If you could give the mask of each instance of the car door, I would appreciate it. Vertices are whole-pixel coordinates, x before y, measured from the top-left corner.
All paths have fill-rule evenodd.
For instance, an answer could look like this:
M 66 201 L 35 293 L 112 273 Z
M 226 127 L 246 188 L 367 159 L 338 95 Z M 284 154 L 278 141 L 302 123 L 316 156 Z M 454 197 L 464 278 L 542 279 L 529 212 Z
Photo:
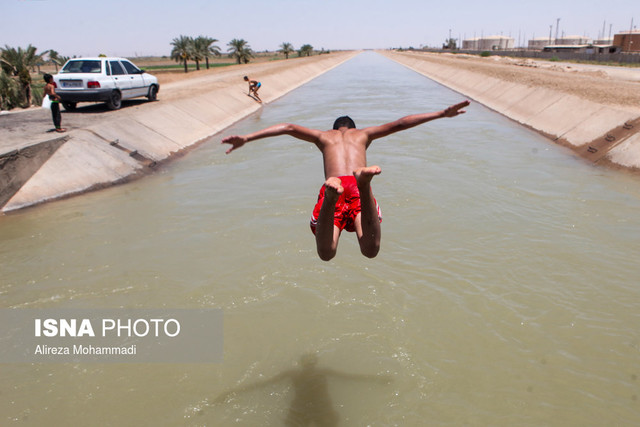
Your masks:
M 111 75 L 114 80 L 116 87 L 120 90 L 123 99 L 129 98 L 131 97 L 132 83 L 124 67 L 116 60 L 109 60 L 109 64 L 111 69 Z
M 143 96 L 147 95 L 148 89 L 145 84 L 142 71 L 129 61 L 125 60 L 121 60 L 121 62 L 127 72 L 130 79 L 131 85 L 131 97 Z

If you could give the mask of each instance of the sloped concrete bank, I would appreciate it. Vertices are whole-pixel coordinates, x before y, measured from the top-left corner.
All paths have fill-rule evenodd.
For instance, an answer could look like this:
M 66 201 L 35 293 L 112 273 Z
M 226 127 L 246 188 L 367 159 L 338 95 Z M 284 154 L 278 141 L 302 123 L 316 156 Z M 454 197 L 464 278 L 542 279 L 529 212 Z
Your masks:
M 636 172 L 640 171 L 640 105 L 625 101 L 618 104 L 600 102 L 565 91 L 560 87 L 551 88 L 538 85 L 518 82 L 517 76 L 510 76 L 509 80 L 473 70 L 473 65 L 459 63 L 456 67 L 456 59 L 451 57 L 444 60 L 436 54 L 418 53 L 403 53 L 384 51 L 383 55 L 508 117 L 519 123 L 537 131 L 559 144 L 570 148 L 578 155 L 594 163 L 630 170 Z M 605 86 L 597 89 L 605 91 L 612 82 L 603 77 L 597 84 Z M 624 86 L 636 91 L 634 95 L 640 94 L 640 85 L 636 82 Z M 509 73 L 534 72 L 513 66 Z M 576 77 L 567 75 L 567 80 Z
M 148 172 L 155 165 L 212 136 L 264 106 L 247 96 L 247 85 L 241 77 L 245 75 L 254 76 L 264 84 L 260 92 L 263 102 L 267 104 L 353 57 L 359 52 L 339 52 L 326 55 L 230 67 L 226 70 L 162 85 L 159 102 L 145 103 L 104 114 L 104 118 L 85 126 L 73 128 L 62 138 L 26 143 L 24 147 L 0 155 L 0 168 L 6 172 L 0 178 L 3 198 L 0 202 L 2 213 L 124 182 Z M 65 126 L 74 121 L 72 116 L 65 116 Z M 25 134 L 23 139 L 28 140 L 31 136 Z

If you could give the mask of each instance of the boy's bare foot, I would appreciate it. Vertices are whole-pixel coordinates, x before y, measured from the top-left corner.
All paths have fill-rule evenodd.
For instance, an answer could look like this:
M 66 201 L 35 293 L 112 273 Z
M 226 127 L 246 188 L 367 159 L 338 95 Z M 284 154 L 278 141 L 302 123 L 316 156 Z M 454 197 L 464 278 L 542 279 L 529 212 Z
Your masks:
M 341 180 L 336 177 L 329 177 L 325 182 L 325 198 L 328 198 L 332 200 L 337 200 L 342 193 L 343 193 L 344 189 L 341 184 Z
M 359 188 L 362 186 L 367 186 L 375 175 L 381 174 L 381 168 L 378 166 L 370 166 L 364 167 L 359 168 L 352 173 L 355 177 Z

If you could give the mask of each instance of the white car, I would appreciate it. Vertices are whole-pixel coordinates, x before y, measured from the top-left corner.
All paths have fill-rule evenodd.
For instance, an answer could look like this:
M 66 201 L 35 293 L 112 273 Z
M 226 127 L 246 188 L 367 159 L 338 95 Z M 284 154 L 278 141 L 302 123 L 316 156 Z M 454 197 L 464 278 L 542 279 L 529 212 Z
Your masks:
M 159 86 L 157 78 L 141 70 L 125 58 L 105 57 L 97 57 L 95 58 L 74 58 L 67 61 L 59 73 L 53 77 L 56 84 L 56 92 L 60 97 L 65 110 L 74 110 L 78 102 L 106 102 L 108 108 L 115 110 L 120 108 L 122 100 L 140 97 L 146 97 L 151 101 L 156 101 Z

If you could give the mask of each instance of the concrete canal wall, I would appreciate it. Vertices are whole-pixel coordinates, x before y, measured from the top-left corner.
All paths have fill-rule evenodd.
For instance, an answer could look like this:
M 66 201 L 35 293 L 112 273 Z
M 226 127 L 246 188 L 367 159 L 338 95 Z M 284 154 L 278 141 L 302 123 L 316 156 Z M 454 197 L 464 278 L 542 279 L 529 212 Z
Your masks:
M 35 141 L 29 130 L 34 126 L 27 126 L 22 135 L 11 132 L 5 139 L 13 138 L 15 147 L 5 148 L 4 154 L 0 154 L 0 208 L 6 212 L 124 182 L 147 172 L 155 165 L 212 136 L 264 106 L 247 96 L 247 83 L 241 78 L 247 74 L 261 81 L 263 85 L 259 94 L 267 104 L 353 57 L 358 52 L 339 52 L 332 54 L 232 67 L 219 73 L 178 81 L 161 87 L 158 103 L 143 103 L 103 114 L 92 123 L 71 128 L 63 137 Z M 83 113 L 77 112 L 72 115 L 64 114 L 63 125 L 67 125 Z
M 558 89 L 553 89 L 517 82 L 517 78 L 510 81 L 475 71 L 470 67 L 457 67 L 454 59 L 444 62 L 437 59 L 437 54 L 416 54 L 385 51 L 380 53 L 435 81 L 456 91 L 521 124 L 536 130 L 557 143 L 570 148 L 578 155 L 592 162 L 618 168 L 640 171 L 640 105 L 615 105 L 604 102 L 595 102 Z M 640 91 L 640 83 L 630 83 L 631 90 Z M 518 73 L 522 67 L 513 67 L 510 73 Z M 602 85 L 611 84 L 610 80 L 602 79 Z

